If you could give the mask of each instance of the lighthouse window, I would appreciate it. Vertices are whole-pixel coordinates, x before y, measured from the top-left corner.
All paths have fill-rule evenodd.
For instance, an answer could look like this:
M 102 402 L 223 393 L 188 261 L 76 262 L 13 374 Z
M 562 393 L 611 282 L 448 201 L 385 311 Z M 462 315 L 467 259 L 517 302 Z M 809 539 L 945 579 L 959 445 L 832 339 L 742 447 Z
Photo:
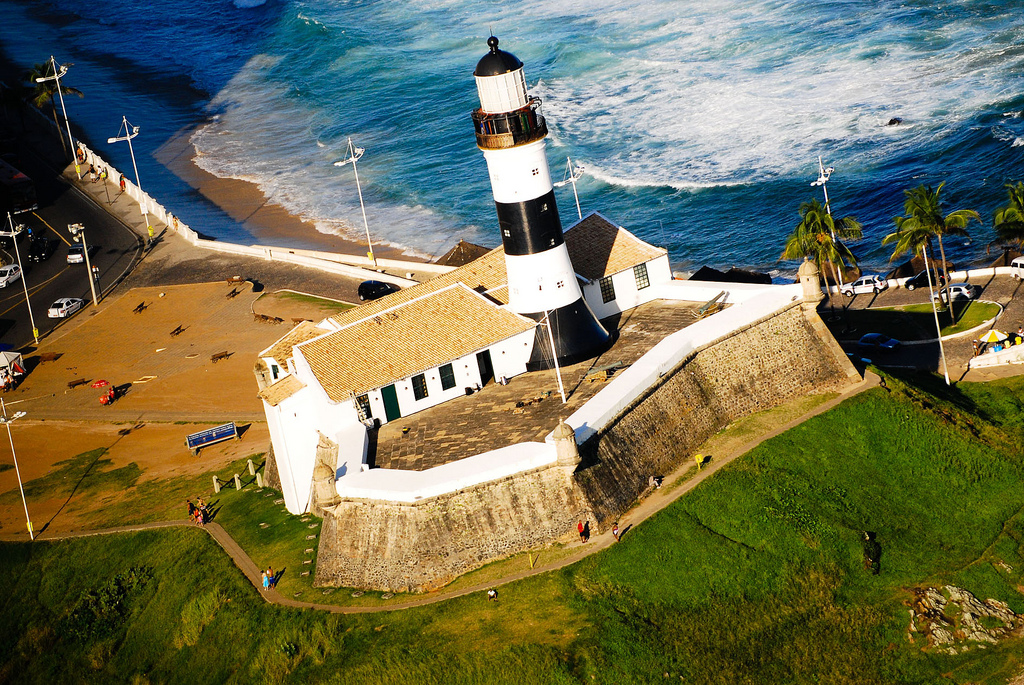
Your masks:
M 419 401 L 427 397 L 428 394 L 425 376 L 424 374 L 420 374 L 411 378 L 412 382 L 415 400 Z
M 506 237 L 510 237 L 511 234 L 509 229 L 503 229 L 503 235 Z
M 559 288 L 563 288 L 564 286 L 564 280 L 559 280 L 558 282 L 557 280 L 556 287 Z
M 643 289 L 650 286 L 649 277 L 646 264 L 641 264 L 634 267 L 634 272 L 637 289 Z
M 536 168 L 532 170 L 532 175 L 535 176 L 539 175 L 539 170 L 540 169 Z
M 603 302 L 606 303 L 613 301 L 615 298 L 615 294 L 614 285 L 612 281 L 612 277 L 608 276 L 601 279 L 599 283 Z
M 439 367 L 439 374 L 441 381 L 442 389 L 447 390 L 453 388 L 455 385 L 455 377 L 452 364 L 447 364 Z

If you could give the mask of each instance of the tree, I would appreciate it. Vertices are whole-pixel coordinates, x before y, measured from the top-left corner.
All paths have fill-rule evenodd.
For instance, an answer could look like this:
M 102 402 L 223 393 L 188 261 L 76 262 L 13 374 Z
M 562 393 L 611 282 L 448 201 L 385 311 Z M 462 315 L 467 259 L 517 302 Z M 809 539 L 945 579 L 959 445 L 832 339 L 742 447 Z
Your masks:
M 30 98 L 33 104 L 38 108 L 42 108 L 48 103 L 50 104 L 55 124 L 66 156 L 68 156 L 68 151 L 57 116 L 55 97 L 58 95 L 56 81 L 52 80 L 37 83 L 37 78 L 53 76 L 53 63 L 51 61 L 34 65 L 24 78 L 32 87 Z M 60 93 L 67 95 L 76 95 L 80 97 L 84 97 L 83 93 L 78 89 L 61 84 Z
M 922 249 L 930 244 L 930 237 L 936 237 L 939 246 L 945 283 L 942 287 L 945 293 L 946 302 L 949 301 L 949 277 L 943 243 L 943 235 L 968 236 L 965 226 L 972 220 L 980 221 L 980 215 L 974 210 L 958 209 L 943 215 L 941 194 L 945 181 L 935 188 L 923 185 L 905 191 L 904 216 L 894 217 L 897 230 L 883 239 L 882 245 L 896 243 L 896 248 L 890 261 L 913 248 Z
M 1005 186 L 1008 196 L 1008 204 L 997 208 L 994 215 L 993 225 L 998 237 L 996 242 L 1006 245 L 1015 245 L 1019 250 L 1024 250 L 1024 182 L 1018 182 L 1014 184 L 1008 183 Z
M 788 239 L 781 256 L 782 259 L 798 259 L 807 257 L 816 263 L 823 274 L 827 265 L 829 274 L 834 276 L 837 287 L 843 282 L 842 272 L 847 266 L 856 267 L 857 259 L 842 240 L 856 240 L 862 237 L 861 224 L 851 216 L 835 220 L 826 208 L 815 199 L 801 204 L 798 211 L 801 219 Z M 832 291 L 828 289 L 831 301 Z

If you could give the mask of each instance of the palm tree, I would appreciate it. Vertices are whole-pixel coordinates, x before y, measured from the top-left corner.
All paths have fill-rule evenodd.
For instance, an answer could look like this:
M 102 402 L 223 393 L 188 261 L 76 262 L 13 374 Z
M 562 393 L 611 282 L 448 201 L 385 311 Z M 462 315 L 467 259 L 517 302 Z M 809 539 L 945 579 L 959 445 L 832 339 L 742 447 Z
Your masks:
M 942 238 L 944 234 L 964 236 L 968 235 L 965 226 L 972 220 L 980 221 L 980 216 L 977 211 L 962 209 L 952 211 L 944 215 L 940 193 L 946 182 L 942 182 L 936 189 L 923 185 L 905 191 L 904 216 L 894 217 L 897 231 L 885 237 L 882 244 L 896 243 L 897 247 L 891 258 L 891 261 L 912 247 L 920 248 L 922 236 L 936 237 L 939 246 L 945 283 L 942 287 L 949 302 L 949 277 Z M 926 245 L 931 240 L 925 240 Z
M 62 134 L 60 134 L 60 125 L 57 117 L 55 97 L 57 93 L 56 81 L 37 82 L 37 78 L 49 77 L 53 75 L 52 61 L 33 65 L 33 67 L 23 78 L 33 87 L 30 98 L 35 107 L 41 108 L 50 103 L 55 124 L 66 156 L 68 155 L 68 150 Z M 85 96 L 80 90 L 61 84 L 60 89 L 61 94 Z
M 993 224 L 998 237 L 997 242 L 1006 245 L 1014 245 L 1020 250 L 1024 250 L 1024 182 L 1018 182 L 1014 184 L 1008 183 L 1005 186 L 1008 196 L 1008 204 L 999 208 L 995 211 Z
M 796 259 L 807 257 L 816 263 L 820 271 L 824 273 L 827 264 L 829 274 L 834 276 L 837 289 L 843 281 L 841 271 L 848 267 L 856 267 L 857 259 L 842 240 L 856 240 L 862 237 L 861 224 L 851 216 L 834 220 L 827 207 L 820 204 L 816 199 L 800 204 L 799 215 L 801 219 L 788 239 L 781 256 L 782 259 Z M 828 288 L 830 302 L 833 292 Z

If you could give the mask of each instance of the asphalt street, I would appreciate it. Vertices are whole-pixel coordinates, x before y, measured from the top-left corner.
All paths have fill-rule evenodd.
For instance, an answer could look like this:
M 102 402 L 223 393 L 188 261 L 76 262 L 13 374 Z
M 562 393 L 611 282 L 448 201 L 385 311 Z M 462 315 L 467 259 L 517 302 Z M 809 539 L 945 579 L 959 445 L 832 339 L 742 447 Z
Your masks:
M 63 297 L 78 297 L 87 301 L 87 306 L 75 316 L 88 316 L 92 305 L 86 264 L 67 264 L 67 252 L 74 241 L 67 227 L 69 223 L 83 223 L 92 266 L 98 270 L 98 295 L 118 283 L 141 255 L 142 243 L 136 234 L 79 190 L 62 179 L 51 160 L 44 160 L 36 154 L 33 133 L 21 132 L 15 151 L 18 168 L 34 180 L 39 209 L 14 216 L 15 223 L 22 223 L 36 235 L 44 235 L 57 242 L 57 248 L 49 259 L 36 265 L 27 260 L 29 241 L 24 235 L 18 242 L 35 325 L 42 338 L 62 322 L 48 317 L 47 310 L 54 301 Z M 0 342 L 18 349 L 34 343 L 24 288 L 19 280 L 0 290 Z M 127 197 L 121 197 L 116 185 L 107 183 L 111 204 L 130 201 Z M 14 245 L 8 245 L 0 255 L 5 263 L 17 262 Z

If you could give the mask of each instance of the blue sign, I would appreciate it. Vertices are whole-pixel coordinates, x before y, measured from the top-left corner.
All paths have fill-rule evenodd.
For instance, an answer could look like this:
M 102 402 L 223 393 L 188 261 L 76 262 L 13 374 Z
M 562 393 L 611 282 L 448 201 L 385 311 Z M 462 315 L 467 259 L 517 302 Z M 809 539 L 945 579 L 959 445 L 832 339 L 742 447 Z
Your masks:
M 237 438 L 238 436 L 236 425 L 232 422 L 199 432 L 190 434 L 186 438 L 186 445 L 193 453 L 197 453 L 200 448 L 229 439 Z

